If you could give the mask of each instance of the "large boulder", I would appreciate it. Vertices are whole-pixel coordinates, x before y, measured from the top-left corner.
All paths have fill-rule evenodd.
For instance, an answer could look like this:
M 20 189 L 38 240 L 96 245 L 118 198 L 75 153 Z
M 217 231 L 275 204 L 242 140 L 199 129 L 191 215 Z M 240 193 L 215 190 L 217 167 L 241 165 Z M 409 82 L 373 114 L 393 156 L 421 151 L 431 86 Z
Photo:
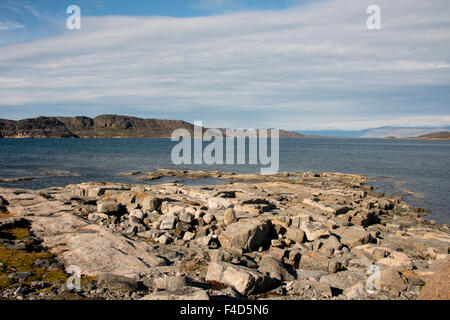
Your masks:
M 102 213 L 110 215 L 115 215 L 121 213 L 123 209 L 123 207 L 120 203 L 112 201 L 99 201 L 97 204 L 97 211 L 100 213 Z
M 137 200 L 143 210 L 154 211 L 160 210 L 159 209 L 161 205 L 161 200 L 155 196 L 150 194 L 148 195 L 143 194 L 145 195 L 140 194 L 142 195 L 138 195 Z
M 225 210 L 234 206 L 229 200 L 223 198 L 215 197 L 214 198 L 210 198 L 208 201 L 208 208 L 214 210 Z
M 216 262 L 211 262 L 208 268 L 206 276 L 206 281 L 212 281 L 221 283 L 232 287 L 241 294 L 245 296 L 265 292 L 270 289 L 271 281 L 269 275 L 252 269 L 220 261 L 214 261 Z
M 267 257 L 262 259 L 259 263 L 259 271 L 263 273 L 268 273 L 272 279 L 274 279 L 278 281 L 293 281 L 295 278 L 288 270 L 281 261 L 278 260 L 271 257 Z
M 346 245 L 347 245 L 352 248 L 361 245 L 368 243 L 371 241 L 371 234 L 363 229 L 356 227 L 350 227 L 345 229 L 341 236 L 341 242 Z
M 419 294 L 418 299 L 423 300 L 450 300 L 450 261 L 444 264 L 430 279 L 425 285 L 422 289 Z
M 387 291 L 392 290 L 403 291 L 407 289 L 407 284 L 405 278 L 394 268 L 385 268 L 380 271 L 380 288 Z
M 240 253 L 257 249 L 265 242 L 268 241 L 271 229 L 270 221 L 255 219 L 249 219 L 237 222 L 230 225 L 219 235 L 218 239 L 222 247 L 231 252 Z
M 310 221 L 304 220 L 302 220 L 300 225 L 300 229 L 305 232 L 306 237 L 308 241 L 312 241 L 316 240 L 320 238 L 326 237 L 330 235 L 330 233 L 327 227 L 323 224 L 319 222 Z
M 299 268 L 307 270 L 318 270 L 327 272 L 329 267 L 329 264 L 331 260 L 324 254 L 320 252 L 316 251 L 306 251 L 301 254 Z
M 413 268 L 413 264 L 410 258 L 405 254 L 401 252 L 391 251 L 389 254 L 389 256 L 378 260 L 376 264 L 383 265 L 395 268 L 401 271 L 414 269 Z
M 287 228 L 286 234 L 285 234 L 287 239 L 289 239 L 297 243 L 301 243 L 304 241 L 305 237 L 305 232 L 299 229 L 293 228 Z
M 177 222 L 177 217 L 173 216 L 172 217 L 168 217 L 163 219 L 161 222 L 160 226 L 160 230 L 169 230 L 174 229 Z
M 228 208 L 230 209 L 227 209 L 224 215 L 224 222 L 227 226 L 235 222 L 236 222 L 237 219 L 236 214 L 233 208 Z

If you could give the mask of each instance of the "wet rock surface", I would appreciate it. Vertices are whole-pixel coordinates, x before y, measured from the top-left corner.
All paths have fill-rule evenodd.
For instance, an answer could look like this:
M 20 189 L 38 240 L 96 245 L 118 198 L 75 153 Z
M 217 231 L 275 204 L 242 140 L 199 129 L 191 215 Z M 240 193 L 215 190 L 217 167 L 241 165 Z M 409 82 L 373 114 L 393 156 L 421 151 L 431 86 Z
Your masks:
M 444 282 L 432 279 L 449 279 L 450 227 L 425 220 L 420 210 L 413 209 L 398 196 L 381 194 L 366 184 L 365 176 L 333 173 L 290 172 L 267 176 L 216 172 L 161 170 L 153 174 L 186 178 L 221 178 L 229 180 L 226 184 L 214 186 L 186 186 L 176 183 L 154 185 L 105 183 L 85 183 L 36 191 L 0 188 L 0 298 L 7 299 L 197 299 L 410 299 L 449 296 Z M 80 270 L 80 287 L 69 289 L 66 281 L 74 276 L 73 270 Z

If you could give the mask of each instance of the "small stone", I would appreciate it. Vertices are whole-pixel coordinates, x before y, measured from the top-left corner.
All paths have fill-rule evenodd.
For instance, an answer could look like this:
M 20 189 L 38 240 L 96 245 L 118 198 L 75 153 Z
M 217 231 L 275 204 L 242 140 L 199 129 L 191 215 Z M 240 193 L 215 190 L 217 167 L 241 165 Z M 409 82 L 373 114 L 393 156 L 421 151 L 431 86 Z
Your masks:
M 345 289 L 343 293 L 346 298 L 351 299 L 356 299 L 362 297 L 363 297 L 367 294 L 367 290 L 365 285 L 361 283 L 359 283 L 355 285 L 346 289 Z
M 339 250 L 342 248 L 342 244 L 341 243 L 336 236 L 332 235 L 326 240 L 326 241 L 324 245 L 325 248 L 330 249 Z
M 177 221 L 177 217 L 172 216 L 174 217 L 169 217 L 162 220 L 159 229 L 162 230 L 170 230 L 175 228 L 175 225 Z
M 133 217 L 137 218 L 139 220 L 143 220 L 145 216 L 145 214 L 139 209 L 133 209 L 135 210 L 131 210 L 129 216 L 130 218 Z
M 285 237 L 297 243 L 301 243 L 304 241 L 305 237 L 305 232 L 299 229 L 292 228 L 288 228 L 285 235 L 287 236 Z
M 204 216 L 204 212 L 200 211 L 202 210 L 197 210 L 195 213 L 194 218 L 197 219 L 198 219 Z
M 166 235 L 162 235 L 158 238 L 158 242 L 161 244 L 165 244 L 163 245 L 171 243 L 171 239 L 167 236 Z
M 187 231 L 187 233 L 186 231 L 183 237 L 183 240 L 189 241 L 194 239 L 196 235 L 195 234 L 195 233 Z
M 333 260 L 329 262 L 328 267 L 328 272 L 335 273 L 343 269 L 341 262 Z
M 283 247 L 283 242 L 279 240 L 275 239 L 272 239 L 271 242 L 271 247 Z
M 210 224 L 214 221 L 216 220 L 214 215 L 210 214 L 205 214 L 203 217 L 203 219 L 206 224 Z
M 153 211 L 157 210 L 156 211 L 161 207 L 161 200 L 156 197 L 152 195 L 147 195 L 149 196 L 146 196 L 139 202 L 143 210 Z
M 192 213 L 190 213 L 184 212 L 180 214 L 179 219 L 180 221 L 184 223 L 190 224 L 194 221 L 193 220 L 194 217 Z
M 227 226 L 237 221 L 236 213 L 235 212 L 233 208 L 228 208 L 230 209 L 227 209 L 224 215 L 224 222 L 226 226 Z
M 301 251 L 297 249 L 292 249 L 288 251 L 287 261 L 289 264 L 293 266 L 293 268 L 298 269 L 301 256 Z

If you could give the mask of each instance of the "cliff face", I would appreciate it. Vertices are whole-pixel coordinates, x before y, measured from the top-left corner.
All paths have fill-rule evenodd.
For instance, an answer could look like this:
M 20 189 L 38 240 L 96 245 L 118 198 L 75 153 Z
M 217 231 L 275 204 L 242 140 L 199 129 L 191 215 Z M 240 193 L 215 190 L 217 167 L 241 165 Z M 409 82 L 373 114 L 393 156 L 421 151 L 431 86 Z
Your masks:
M 93 119 L 88 117 L 79 116 L 75 117 L 41 117 L 16 121 L 0 119 L 0 137 L 11 138 L 73 138 L 77 137 L 90 138 L 100 137 L 103 138 L 120 137 L 127 138 L 142 138 L 146 137 L 165 138 L 170 137 L 173 131 L 180 128 L 187 129 L 193 137 L 194 125 L 180 120 L 170 120 L 144 119 L 135 117 L 116 115 L 102 115 Z M 280 130 L 280 138 L 300 138 L 304 136 L 295 132 Z

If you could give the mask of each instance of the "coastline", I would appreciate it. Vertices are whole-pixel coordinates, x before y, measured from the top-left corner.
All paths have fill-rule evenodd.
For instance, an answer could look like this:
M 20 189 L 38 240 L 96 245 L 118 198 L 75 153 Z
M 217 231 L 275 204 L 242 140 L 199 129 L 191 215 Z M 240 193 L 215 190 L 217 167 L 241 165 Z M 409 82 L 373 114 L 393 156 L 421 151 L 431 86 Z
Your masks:
M 17 228 L 31 232 L 26 238 L 3 241 L 1 249 L 10 253 L 25 250 L 29 237 L 43 243 L 41 250 L 49 253 L 60 271 L 71 265 L 79 266 L 86 283 L 80 292 L 64 291 L 64 276 L 61 272 L 57 281 L 43 280 L 19 283 L 23 299 L 38 298 L 41 285 L 53 288 L 39 298 L 51 299 L 62 294 L 70 294 L 71 298 L 128 299 L 216 299 L 220 298 L 243 299 L 430 299 L 429 288 L 433 274 L 449 263 L 450 227 L 424 220 L 420 210 L 412 208 L 398 196 L 381 194 L 368 185 L 366 176 L 336 173 L 285 172 L 270 176 L 201 171 L 161 170 L 160 174 L 141 172 L 151 180 L 163 175 L 182 178 L 218 178 L 228 180 L 225 184 L 204 186 L 184 185 L 174 182 L 153 185 L 91 182 L 33 191 L 0 187 L 4 219 L 0 213 L 0 233 L 10 232 L 11 238 Z M 0 274 L 0 296 L 16 299 L 17 284 L 1 282 L 13 272 L 6 264 Z M 373 294 L 366 290 L 368 267 L 376 265 L 381 280 Z M 28 278 L 39 272 L 30 267 Z M 441 292 L 448 292 L 448 284 L 442 284 Z M 123 174 L 138 175 L 132 172 Z

